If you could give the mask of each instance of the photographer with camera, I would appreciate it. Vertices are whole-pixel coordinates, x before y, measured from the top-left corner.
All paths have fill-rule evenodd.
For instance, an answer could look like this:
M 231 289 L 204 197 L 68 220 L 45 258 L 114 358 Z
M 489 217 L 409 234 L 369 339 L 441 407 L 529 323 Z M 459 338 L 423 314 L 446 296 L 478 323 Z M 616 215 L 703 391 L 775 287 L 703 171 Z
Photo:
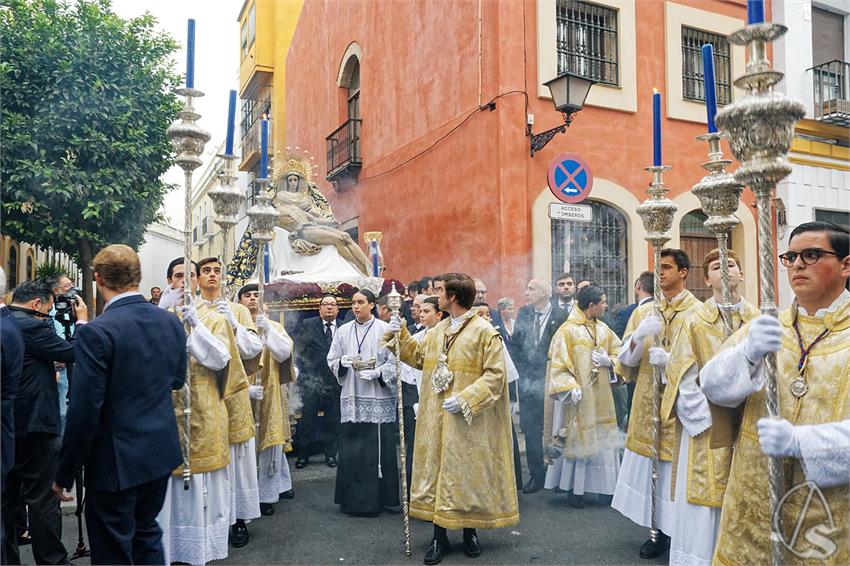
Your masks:
M 15 462 L 3 494 L 2 508 L 5 539 L 4 558 L 10 563 L 20 563 L 15 526 L 15 512 L 22 503 L 28 505 L 33 557 L 38 564 L 54 564 L 67 563 L 68 556 L 61 540 L 62 519 L 58 500 L 54 497 L 51 487 L 58 464 L 61 442 L 59 426 L 58 391 L 54 363 L 72 363 L 74 359 L 74 344 L 57 336 L 51 323 L 49 313 L 55 301 L 50 282 L 39 280 L 23 282 L 15 289 L 10 310 L 24 337 L 24 359 L 17 397 L 14 406 L 15 428 Z M 79 325 L 88 321 L 88 311 L 84 302 L 77 297 L 73 309 Z
M 51 282 L 52 289 L 55 297 L 54 306 L 49 313 L 53 318 L 53 324 L 56 334 L 61 338 L 68 340 L 74 334 L 76 319 L 76 299 L 78 295 L 78 290 L 74 288 L 72 280 L 64 273 L 59 273 Z M 69 384 L 68 368 L 65 363 L 57 362 L 55 366 L 58 374 L 59 407 L 60 421 L 60 435 L 64 432 L 65 418 L 67 413 Z

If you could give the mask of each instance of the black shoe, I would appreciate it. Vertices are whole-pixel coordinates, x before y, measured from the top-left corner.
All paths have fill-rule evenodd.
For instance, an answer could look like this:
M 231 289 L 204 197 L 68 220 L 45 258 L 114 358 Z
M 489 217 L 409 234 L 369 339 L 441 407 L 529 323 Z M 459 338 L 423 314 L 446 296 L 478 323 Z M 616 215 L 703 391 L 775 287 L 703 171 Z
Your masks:
M 471 534 L 464 533 L 464 552 L 468 557 L 473 558 L 480 556 L 481 550 L 480 542 L 476 532 L 472 530 Z
M 297 469 L 301 469 L 305 468 L 308 464 L 309 462 L 309 458 L 307 457 L 298 457 L 295 462 L 295 466 Z
M 280 499 L 293 499 L 294 497 L 294 489 L 290 489 L 286 491 L 279 494 Z
M 585 505 L 584 504 L 584 495 L 577 495 L 570 491 L 568 494 L 568 506 L 578 509 L 583 509 Z
M 438 564 L 450 551 L 449 543 L 447 538 L 443 538 L 435 537 L 431 542 L 426 552 L 424 559 L 424 564 L 429 565 Z
M 336 456 L 326 456 L 325 462 L 328 467 L 331 468 L 336 468 L 337 466 L 337 460 Z
M 665 553 L 669 550 L 670 542 L 670 537 L 659 531 L 657 541 L 653 542 L 651 538 L 646 541 L 641 547 L 639 552 L 639 556 L 644 559 L 653 559 L 658 557 Z
M 534 493 L 540 491 L 543 487 L 543 482 L 538 480 L 532 477 L 526 484 L 521 491 L 525 494 L 529 494 Z
M 265 516 L 269 516 L 274 514 L 275 510 L 273 504 L 269 503 L 260 503 L 260 511 L 261 515 Z
M 239 520 L 231 527 L 230 536 L 230 542 L 233 547 L 239 548 L 246 546 L 249 541 L 249 534 L 244 521 Z

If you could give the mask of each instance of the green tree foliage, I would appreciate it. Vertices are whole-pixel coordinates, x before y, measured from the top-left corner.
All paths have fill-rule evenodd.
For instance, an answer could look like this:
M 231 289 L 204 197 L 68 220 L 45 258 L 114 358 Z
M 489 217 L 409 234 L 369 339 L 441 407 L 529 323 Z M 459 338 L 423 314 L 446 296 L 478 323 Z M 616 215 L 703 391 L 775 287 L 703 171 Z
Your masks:
M 83 290 L 90 305 L 91 262 L 98 249 L 112 243 L 125 243 L 138 249 L 147 225 L 159 219 L 158 211 L 170 186 L 159 180 L 173 162 L 173 152 L 165 131 L 176 118 L 181 105 L 173 92 L 180 82 L 171 57 L 178 45 L 170 36 L 154 30 L 155 19 L 149 15 L 124 21 L 112 12 L 109 0 L 12 0 L 0 12 L 0 91 L 2 95 L 2 152 L 0 156 L 2 233 L 26 242 L 65 252 L 83 269 Z

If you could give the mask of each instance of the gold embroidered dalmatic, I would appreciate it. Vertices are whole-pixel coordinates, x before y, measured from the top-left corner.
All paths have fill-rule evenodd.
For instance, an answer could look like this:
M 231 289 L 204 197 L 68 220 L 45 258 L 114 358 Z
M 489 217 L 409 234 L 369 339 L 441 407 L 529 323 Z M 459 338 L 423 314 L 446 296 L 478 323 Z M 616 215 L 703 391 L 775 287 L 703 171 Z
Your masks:
M 653 337 L 647 337 L 645 341 L 642 359 L 638 368 L 627 366 L 618 361 L 615 366 L 617 374 L 622 375 L 626 381 L 636 381 L 632 406 L 630 414 L 626 447 L 633 452 L 648 458 L 652 458 L 652 423 L 653 413 L 652 392 L 653 370 L 649 360 L 649 350 L 653 345 Z M 702 303 L 686 289 L 671 302 L 663 298 L 661 303 L 662 323 L 662 346 L 668 351 L 673 340 L 692 311 L 698 308 Z M 661 432 L 659 458 L 663 461 L 672 461 L 676 436 L 675 419 L 667 419 L 661 421 Z M 630 337 L 644 318 L 653 313 L 653 303 L 647 303 L 637 308 L 631 316 L 624 334 L 624 341 Z M 662 383 L 661 388 L 663 395 L 664 387 Z
M 239 444 L 247 441 L 255 435 L 255 429 L 252 409 L 248 392 L 248 382 L 246 370 L 256 373 L 259 362 L 260 355 L 252 360 L 241 360 L 238 349 L 236 355 L 231 358 L 229 366 L 234 369 L 228 382 L 224 398 L 228 414 L 228 438 L 230 444 Z M 250 331 L 256 332 L 256 326 L 248 309 L 243 305 L 228 301 L 228 305 L 235 316 L 238 323 Z M 198 307 L 198 313 L 217 312 L 215 304 L 201 303 Z
M 411 488 L 410 515 L 448 529 L 473 528 L 498 528 L 518 524 L 519 516 L 513 461 L 513 451 L 509 401 L 502 341 L 497 331 L 485 320 L 474 316 L 461 331 L 448 351 L 447 362 L 454 378 L 446 391 L 435 394 L 432 384 L 432 373 L 443 350 L 450 320 L 443 321 L 426 334 L 422 343 L 415 341 L 403 327 L 401 335 L 401 360 L 412 367 L 423 370 L 415 439 Z M 454 395 L 460 401 L 463 413 L 451 414 L 442 408 L 443 401 Z
M 676 429 L 673 464 L 673 486 L 670 493 L 675 494 L 675 481 L 681 481 L 678 474 L 686 474 L 688 503 L 719 508 L 722 504 L 732 460 L 732 438 L 737 431 L 738 410 L 718 406 L 709 402 L 712 426 L 688 441 L 688 470 L 677 470 L 681 434 L 687 434 L 679 421 L 675 419 Z M 674 418 L 675 404 L 681 380 L 689 369 L 695 366 L 698 371 L 716 354 L 726 339 L 725 326 L 714 299 L 710 298 L 688 318 L 673 343 L 670 359 L 667 369 L 667 380 L 660 414 L 663 420 Z M 758 310 L 749 302 L 742 300 L 741 311 L 732 312 L 732 328 L 737 329 L 758 315 Z M 718 437 L 726 439 L 719 447 L 712 446 L 712 439 Z
M 606 324 L 598 320 L 588 320 L 582 310 L 575 307 L 553 337 L 549 351 L 544 420 L 544 435 L 546 444 L 551 444 L 554 403 L 553 397 L 580 387 L 583 399 L 577 404 L 565 403 L 561 408 L 567 434 L 563 454 L 566 459 L 589 459 L 605 450 L 623 447 L 618 428 L 610 381 L 611 368 L 598 367 L 599 374 L 594 378 L 590 377 L 593 366 L 591 354 L 595 346 L 607 352 L 614 362 L 621 344 L 620 340 Z
M 190 430 L 190 468 L 193 473 L 202 473 L 214 471 L 228 465 L 230 456 L 228 442 L 228 415 L 223 396 L 219 389 L 217 372 L 201 365 L 194 356 L 190 356 L 190 397 L 191 401 Z M 213 310 L 206 309 L 202 315 L 199 311 L 200 322 L 227 348 L 231 356 L 231 362 L 221 371 L 226 373 L 226 390 L 231 380 L 239 381 L 240 375 L 245 375 L 240 364 L 232 362 L 239 357 L 234 335 L 228 321 Z M 183 390 L 172 392 L 172 398 L 179 431 L 182 438 L 184 429 L 183 406 Z M 172 473 L 177 476 L 182 475 L 182 464 Z
M 799 377 L 798 364 L 801 353 L 793 327 L 796 307 L 781 311 L 779 319 L 783 328 L 782 347 L 777 356 L 777 385 L 781 416 L 796 425 L 811 425 L 850 419 L 850 300 L 821 319 L 800 314 L 797 319 L 802 339 L 808 347 L 825 328 L 830 331 L 810 352 L 805 373 L 809 391 L 799 400 L 791 394 L 791 382 Z M 771 522 L 768 485 L 767 458 L 760 448 L 756 422 L 767 415 L 764 389 L 747 398 L 722 512 L 714 563 L 723 565 L 768 564 L 771 559 L 769 535 Z M 826 508 L 815 493 L 808 506 L 804 507 L 811 488 L 804 487 L 789 495 L 781 509 L 785 540 L 790 540 L 799 523 L 799 536 L 793 548 L 797 551 L 812 550 L 830 556 L 805 560 L 786 550 L 784 556 L 787 564 L 850 565 L 848 534 L 850 487 L 844 485 L 819 489 L 825 497 Z M 789 489 L 805 483 L 806 477 L 798 458 L 784 458 L 785 478 Z M 739 331 L 724 345 L 724 349 L 742 342 L 747 336 L 748 326 Z
M 292 357 L 281 363 L 276 361 L 273 357 L 270 350 L 266 347 L 262 351 L 259 371 L 260 383 L 263 387 L 263 397 L 260 401 L 259 421 L 257 431 L 257 453 L 273 446 L 282 445 L 285 452 L 290 452 L 292 448 L 292 434 L 289 419 L 288 395 L 286 385 L 295 379 Z M 288 338 L 288 335 L 283 326 L 275 321 L 269 321 L 275 331 Z M 252 384 L 257 376 L 252 376 Z

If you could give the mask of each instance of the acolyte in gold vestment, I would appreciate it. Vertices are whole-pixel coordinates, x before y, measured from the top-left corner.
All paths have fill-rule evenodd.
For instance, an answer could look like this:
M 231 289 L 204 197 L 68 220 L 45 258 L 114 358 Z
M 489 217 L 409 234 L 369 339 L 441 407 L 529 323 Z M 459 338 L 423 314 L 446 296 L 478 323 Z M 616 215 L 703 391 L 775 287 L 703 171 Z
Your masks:
M 636 381 L 635 389 L 629 421 L 626 447 L 633 452 L 648 458 L 652 458 L 652 420 L 653 416 L 652 389 L 653 372 L 649 359 L 649 350 L 653 343 L 653 337 L 648 337 L 645 341 L 642 360 L 638 369 L 626 366 L 619 361 L 615 366 L 616 373 L 623 376 L 626 381 Z M 662 299 L 662 344 L 668 352 L 675 337 L 692 311 L 700 306 L 701 302 L 686 289 L 671 302 Z M 665 419 L 661 423 L 660 459 L 664 461 L 673 461 L 676 419 Z M 653 303 L 647 303 L 637 308 L 631 316 L 624 334 L 624 340 L 629 338 L 643 319 L 653 313 Z M 662 384 L 662 395 L 665 388 Z
M 285 452 L 290 452 L 292 448 L 292 436 L 289 415 L 288 397 L 286 384 L 294 381 L 295 375 L 291 357 L 282 363 L 277 362 L 272 356 L 269 348 L 264 348 L 261 357 L 261 361 L 258 369 L 263 390 L 263 397 L 260 403 L 260 407 L 256 446 L 257 453 L 273 446 L 282 445 Z M 288 336 L 283 326 L 274 321 L 269 321 L 273 328 L 283 336 Z M 254 376 L 250 376 L 252 384 Z
M 237 349 L 236 355 L 231 358 L 229 365 L 231 369 L 224 398 L 228 414 L 228 440 L 230 444 L 239 444 L 247 441 L 254 436 L 255 432 L 253 416 L 248 389 L 247 372 L 256 373 L 259 362 L 259 355 L 252 360 L 241 360 Z M 256 326 L 248 309 L 243 305 L 227 301 L 228 305 L 235 316 L 238 323 L 256 334 Z M 215 306 L 207 303 L 200 303 L 197 308 L 200 317 L 207 312 L 217 312 Z
M 214 471 L 227 466 L 229 462 L 228 429 L 228 415 L 224 400 L 218 385 L 217 373 L 201 365 L 194 356 L 190 356 L 191 409 L 190 422 L 190 468 L 193 473 L 202 473 Z M 226 345 L 231 356 L 231 362 L 221 371 L 226 373 L 226 380 L 229 385 L 231 379 L 238 381 L 240 373 L 244 374 L 241 364 L 233 364 L 232 360 L 239 357 L 234 335 L 228 321 L 214 310 L 208 309 L 202 314 L 198 313 L 200 321 L 221 343 Z M 174 391 L 172 396 L 178 428 L 182 437 L 184 424 L 181 391 Z M 183 469 L 182 465 L 172 473 L 176 476 L 180 476 Z
M 828 423 L 850 419 L 850 301 L 822 318 L 800 315 L 797 319 L 803 341 L 809 346 L 824 329 L 831 331 L 810 351 L 805 377 L 809 391 L 798 400 L 791 394 L 791 384 L 798 376 L 800 350 L 793 326 L 795 307 L 782 311 L 779 318 L 783 329 L 782 347 L 777 356 L 777 384 L 781 416 L 796 425 Z M 768 495 L 767 457 L 760 449 L 756 422 L 766 415 L 764 389 L 747 398 L 724 502 L 714 562 L 721 565 L 768 564 L 771 557 L 769 537 L 771 518 Z M 791 539 L 795 528 L 799 525 L 799 536 L 794 547 L 796 554 L 786 550 L 784 557 L 789 564 L 850 565 L 850 534 L 848 530 L 850 489 L 846 484 L 820 489 L 826 501 L 825 507 L 817 494 L 806 504 L 812 490 L 805 486 L 789 495 L 781 509 L 786 541 Z M 790 488 L 804 484 L 806 477 L 799 459 L 788 457 L 785 461 L 786 482 Z M 743 327 L 724 345 L 724 349 L 742 342 L 746 338 L 748 327 Z M 829 555 L 821 558 L 813 557 L 807 560 L 799 557 L 807 550 Z
M 607 449 L 622 448 L 622 442 L 617 424 L 610 379 L 612 369 L 599 367 L 596 378 L 590 378 L 593 366 L 591 353 L 595 347 L 604 349 L 615 362 L 621 341 L 604 322 L 589 320 L 579 308 L 573 308 L 568 318 L 555 334 L 550 344 L 544 419 L 544 444 L 551 444 L 554 403 L 553 396 L 581 387 L 582 398 L 578 405 L 572 403 L 563 405 L 566 440 L 563 451 L 564 457 L 571 459 L 588 459 Z
M 502 341 L 497 331 L 487 321 L 473 315 L 466 326 L 458 335 L 447 354 L 448 367 L 453 372 L 453 379 L 447 391 L 435 393 L 431 383 L 433 371 L 443 350 L 450 321 L 443 321 L 426 334 L 422 343 L 414 341 L 404 327 L 401 332 L 401 360 L 414 368 L 423 370 L 415 439 L 411 488 L 410 515 L 448 529 L 471 528 L 498 528 L 518 524 L 519 516 L 514 470 L 509 401 Z M 450 414 L 442 408 L 443 401 L 454 394 L 463 408 L 462 413 Z
M 673 485 L 669 493 L 674 494 L 676 481 L 683 481 L 680 475 L 684 475 L 687 486 L 686 492 L 688 502 L 695 505 L 718 507 L 722 505 L 732 460 L 732 440 L 737 431 L 739 411 L 708 403 L 711 413 L 711 427 L 689 440 L 688 451 L 688 470 L 677 470 L 680 434 L 687 434 L 678 420 L 675 421 L 676 429 L 673 464 Z M 686 372 L 695 365 L 697 372 L 716 354 L 726 340 L 725 327 L 714 299 L 710 298 L 688 318 L 673 343 L 667 368 L 667 382 L 661 408 L 661 416 L 664 420 L 675 418 L 675 404 L 680 384 Z M 741 310 L 732 313 L 733 328 L 737 329 L 758 315 L 758 310 L 749 302 L 742 300 Z M 713 438 L 722 438 L 721 446 L 713 447 Z

